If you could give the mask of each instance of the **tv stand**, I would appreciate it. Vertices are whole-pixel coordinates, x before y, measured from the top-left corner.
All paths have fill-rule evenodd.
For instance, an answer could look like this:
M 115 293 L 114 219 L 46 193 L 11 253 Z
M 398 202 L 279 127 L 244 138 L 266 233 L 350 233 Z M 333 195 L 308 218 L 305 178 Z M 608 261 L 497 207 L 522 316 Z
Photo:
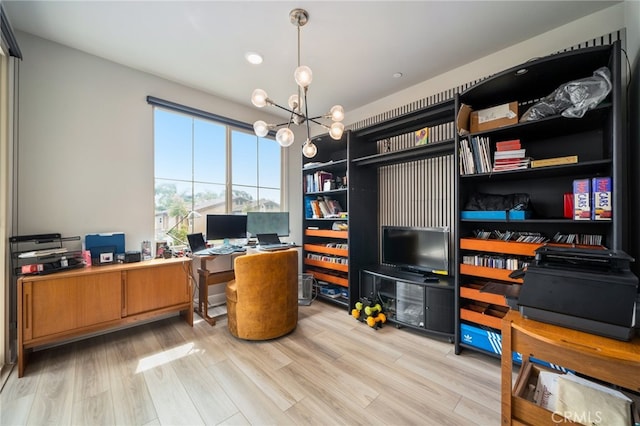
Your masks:
M 446 338 L 452 343 L 454 339 L 455 310 L 454 306 L 455 294 L 453 277 L 404 270 L 400 268 L 383 265 L 374 265 L 362 269 L 360 273 L 360 295 L 381 304 L 388 322 L 394 324 L 398 327 L 407 327 L 427 333 Z

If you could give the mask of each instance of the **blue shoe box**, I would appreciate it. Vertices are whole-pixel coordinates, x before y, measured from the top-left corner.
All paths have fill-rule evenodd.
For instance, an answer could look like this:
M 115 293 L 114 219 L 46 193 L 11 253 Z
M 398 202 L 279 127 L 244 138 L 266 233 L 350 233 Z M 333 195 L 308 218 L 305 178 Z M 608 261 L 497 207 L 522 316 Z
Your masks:
M 490 330 L 478 328 L 471 325 L 462 323 L 460 333 L 460 341 L 465 344 L 479 348 L 488 352 L 500 355 L 502 354 L 502 341 L 501 334 Z M 531 357 L 530 361 L 543 366 L 564 372 L 568 372 L 571 371 L 557 365 L 548 363 L 548 362 Z M 513 361 L 518 364 L 522 364 L 522 354 L 513 351 Z

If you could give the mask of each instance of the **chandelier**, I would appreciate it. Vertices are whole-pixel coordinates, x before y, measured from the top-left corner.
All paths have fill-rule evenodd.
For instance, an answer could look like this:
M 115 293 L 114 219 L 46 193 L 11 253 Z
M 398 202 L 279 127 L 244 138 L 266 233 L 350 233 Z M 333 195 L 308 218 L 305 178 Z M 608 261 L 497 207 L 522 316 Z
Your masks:
M 308 66 L 300 65 L 300 28 L 308 22 L 309 17 L 307 11 L 303 9 L 297 8 L 291 11 L 289 15 L 291 23 L 297 27 L 297 67 L 294 73 L 294 77 L 297 84 L 297 93 L 290 96 L 288 100 L 288 108 L 280 105 L 270 99 L 265 91 L 261 89 L 255 89 L 252 94 L 251 101 L 256 107 L 261 108 L 267 105 L 271 105 L 286 111 L 290 114 L 289 122 L 278 124 L 268 124 L 262 120 L 256 121 L 253 126 L 255 134 L 260 137 L 266 136 L 272 130 L 279 128 L 276 134 L 276 140 L 282 147 L 289 147 L 294 141 L 294 134 L 290 127 L 294 124 L 299 125 L 306 124 L 307 138 L 302 149 L 303 155 L 309 158 L 316 156 L 317 148 L 310 139 L 310 121 L 328 130 L 331 138 L 337 140 L 341 139 L 344 129 L 342 121 L 344 117 L 344 110 L 342 106 L 338 105 L 333 106 L 327 114 L 313 117 L 309 117 L 308 113 L 307 92 L 312 79 L 312 71 Z M 331 125 L 322 124 L 319 119 L 332 119 Z

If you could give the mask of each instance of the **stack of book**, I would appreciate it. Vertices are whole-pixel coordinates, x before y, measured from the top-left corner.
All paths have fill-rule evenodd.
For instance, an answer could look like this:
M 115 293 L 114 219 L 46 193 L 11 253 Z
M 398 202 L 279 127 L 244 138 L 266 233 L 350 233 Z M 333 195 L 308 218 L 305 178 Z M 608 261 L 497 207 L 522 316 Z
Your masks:
M 494 154 L 493 172 L 525 169 L 529 167 L 531 161 L 530 157 L 526 157 L 525 150 L 521 146 L 520 139 L 496 142 L 496 150 Z

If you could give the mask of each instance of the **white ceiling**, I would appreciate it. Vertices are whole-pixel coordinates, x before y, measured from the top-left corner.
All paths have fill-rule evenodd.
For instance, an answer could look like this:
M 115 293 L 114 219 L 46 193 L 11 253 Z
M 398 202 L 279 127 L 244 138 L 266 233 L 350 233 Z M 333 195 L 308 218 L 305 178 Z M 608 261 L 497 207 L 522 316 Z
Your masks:
M 14 30 L 21 30 L 248 106 L 253 89 L 261 87 L 277 102 L 286 105 L 287 97 L 297 91 L 292 73 L 296 66 L 296 27 L 289 22 L 289 11 L 300 6 L 309 12 L 309 23 L 301 29 L 301 63 L 312 67 L 314 79 L 309 90 L 309 115 L 326 113 L 333 104 L 341 103 L 347 112 L 487 55 L 618 3 L 613 1 L 237 1 L 31 1 L 1 0 Z M 248 51 L 260 52 L 264 57 L 264 64 L 257 66 L 247 63 L 243 55 Z M 403 78 L 392 78 L 395 72 L 402 72 Z

